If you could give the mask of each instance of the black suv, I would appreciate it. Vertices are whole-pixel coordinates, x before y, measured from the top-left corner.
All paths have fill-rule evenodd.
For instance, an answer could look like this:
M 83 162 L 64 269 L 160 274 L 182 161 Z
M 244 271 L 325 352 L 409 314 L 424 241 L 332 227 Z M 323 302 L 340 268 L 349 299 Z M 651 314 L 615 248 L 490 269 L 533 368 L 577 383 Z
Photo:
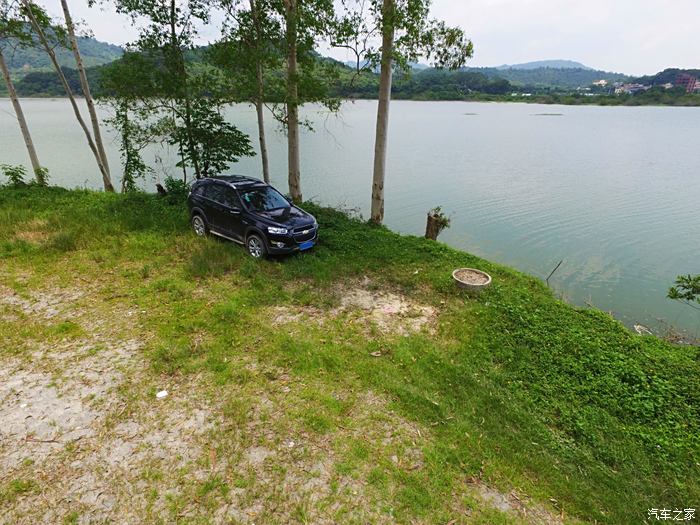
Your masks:
M 273 187 L 257 179 L 243 176 L 234 175 L 207 178 L 196 181 L 192 186 L 188 198 L 192 226 L 197 236 L 203 236 L 209 233 L 245 245 L 251 256 L 261 258 L 268 254 L 281 254 L 310 249 L 315 245 L 318 235 L 318 224 L 314 217 L 293 204 Z

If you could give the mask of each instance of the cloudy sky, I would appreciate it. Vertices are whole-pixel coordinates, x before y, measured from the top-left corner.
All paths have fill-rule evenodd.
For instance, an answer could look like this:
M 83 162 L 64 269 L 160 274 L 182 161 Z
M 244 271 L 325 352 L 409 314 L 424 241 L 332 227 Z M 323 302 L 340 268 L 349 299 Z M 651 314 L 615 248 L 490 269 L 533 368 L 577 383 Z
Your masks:
M 670 67 L 700 68 L 700 0 L 433 0 L 433 15 L 465 29 L 473 40 L 475 47 L 474 66 L 492 66 L 546 59 L 565 59 L 576 60 L 594 68 L 631 74 L 648 74 Z M 122 44 L 134 39 L 135 31 L 126 19 L 105 8 L 87 8 L 87 0 L 69 0 L 75 17 L 83 19 L 100 40 Z M 59 0 L 44 0 L 43 4 L 56 16 L 60 13 Z M 215 39 L 215 27 L 203 30 L 203 41 Z M 334 52 L 336 58 L 345 59 L 341 52 Z

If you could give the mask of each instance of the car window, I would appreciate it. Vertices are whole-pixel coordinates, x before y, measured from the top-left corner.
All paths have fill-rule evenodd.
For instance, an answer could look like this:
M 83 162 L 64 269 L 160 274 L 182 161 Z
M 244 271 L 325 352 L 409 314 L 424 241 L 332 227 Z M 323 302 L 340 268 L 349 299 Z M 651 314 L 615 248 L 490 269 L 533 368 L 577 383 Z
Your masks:
M 220 203 L 223 202 L 223 191 L 225 188 L 220 184 L 213 183 L 215 184 L 210 184 L 205 186 L 204 193 L 204 197 L 205 197 Z
M 224 187 L 222 194 L 222 203 L 229 207 L 233 207 L 240 208 L 241 206 L 240 200 L 235 190 L 228 187 Z
M 268 186 L 264 186 L 243 192 L 241 196 L 243 201 L 250 210 L 257 211 L 268 211 L 277 209 L 290 207 L 289 203 L 278 191 L 273 188 Z
M 205 186 L 201 184 L 196 186 L 195 186 L 192 191 L 193 194 L 198 195 L 203 195 L 204 193 Z

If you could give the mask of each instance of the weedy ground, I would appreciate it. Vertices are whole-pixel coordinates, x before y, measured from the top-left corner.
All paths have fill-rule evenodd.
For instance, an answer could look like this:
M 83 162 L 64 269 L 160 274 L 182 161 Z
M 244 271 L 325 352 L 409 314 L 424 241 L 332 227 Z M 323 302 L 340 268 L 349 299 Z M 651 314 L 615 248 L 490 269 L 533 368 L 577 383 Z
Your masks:
M 698 350 L 635 335 L 602 312 L 574 308 L 555 299 L 539 281 L 437 243 L 396 234 L 309 204 L 321 224 L 321 243 L 308 254 L 255 262 L 234 244 L 193 237 L 184 205 L 149 195 L 117 195 L 52 188 L 0 189 L 0 523 L 551 523 L 642 523 L 649 508 L 700 507 L 700 370 Z M 495 284 L 476 297 L 455 289 L 449 273 L 463 266 L 481 268 L 493 275 Z

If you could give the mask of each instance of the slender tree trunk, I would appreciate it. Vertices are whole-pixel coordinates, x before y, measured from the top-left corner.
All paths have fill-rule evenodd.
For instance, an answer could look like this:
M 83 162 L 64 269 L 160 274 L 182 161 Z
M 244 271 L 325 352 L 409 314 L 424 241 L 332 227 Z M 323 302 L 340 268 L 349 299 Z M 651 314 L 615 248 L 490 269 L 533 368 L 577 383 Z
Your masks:
M 384 190 L 386 163 L 388 125 L 392 83 L 393 67 L 393 51 L 395 31 L 393 22 L 394 0 L 383 0 L 382 13 L 382 46 L 379 97 L 377 115 L 374 160 L 371 209 L 371 221 L 377 224 L 382 224 L 384 216 Z
M 172 59 L 176 61 L 176 67 L 182 83 L 182 95 L 185 106 L 184 123 L 186 132 L 187 146 L 195 174 L 196 179 L 200 179 L 202 175 L 199 164 L 199 158 L 192 132 L 192 113 L 191 102 L 187 80 L 188 80 L 186 67 L 182 53 L 178 40 L 176 27 L 177 11 L 176 0 L 171 0 L 170 5 L 170 32 Z
M 41 174 L 42 170 L 29 130 L 24 114 L 11 78 L 10 73 L 1 49 L 0 50 L 0 69 L 5 80 L 8 91 L 20 128 L 30 159 L 37 182 L 41 184 L 44 180 Z
M 263 65 L 260 56 L 260 45 L 262 38 L 258 8 L 256 0 L 250 0 L 250 7 L 256 34 L 256 40 L 255 45 L 257 57 L 256 62 L 256 66 L 257 98 L 255 102 L 257 116 L 261 158 L 263 173 L 263 178 L 266 183 L 270 183 L 269 162 L 267 150 L 264 122 L 264 84 Z
M 96 112 L 87 77 L 75 34 L 75 30 L 71 15 L 68 7 L 67 0 L 61 0 L 62 7 L 64 14 L 68 34 L 75 59 L 83 93 L 85 98 L 92 125 L 94 139 L 105 170 L 111 179 L 111 175 L 108 160 L 104 147 L 100 129 L 99 120 Z
M 32 13 L 31 6 L 27 0 L 22 0 L 30 22 L 44 49 L 47 53 L 68 97 L 77 120 L 85 135 L 89 146 L 95 158 L 103 179 L 104 191 L 115 192 L 109 174 L 105 168 L 99 153 L 87 126 L 83 119 L 73 93 L 63 72 L 57 60 L 56 55 L 47 38 L 41 26 Z
M 262 162 L 263 178 L 266 183 L 270 184 L 270 177 L 269 162 L 267 150 L 266 139 L 264 124 L 264 105 L 262 101 L 258 100 L 255 104 L 257 114 L 258 126 L 260 149 L 260 153 Z
M 298 76 L 297 53 L 297 0 L 284 0 L 286 11 L 286 35 L 288 51 L 287 64 L 287 121 L 288 143 L 288 176 L 289 190 L 293 201 L 298 202 L 302 201 L 302 195 L 300 179 L 299 121 L 298 112 Z
M 121 185 L 121 192 L 125 193 L 133 188 L 134 180 L 131 171 L 131 159 L 129 126 L 128 105 L 127 101 L 123 101 L 118 103 L 116 111 L 117 115 L 117 120 L 121 126 L 121 148 L 124 155 L 124 172 Z

